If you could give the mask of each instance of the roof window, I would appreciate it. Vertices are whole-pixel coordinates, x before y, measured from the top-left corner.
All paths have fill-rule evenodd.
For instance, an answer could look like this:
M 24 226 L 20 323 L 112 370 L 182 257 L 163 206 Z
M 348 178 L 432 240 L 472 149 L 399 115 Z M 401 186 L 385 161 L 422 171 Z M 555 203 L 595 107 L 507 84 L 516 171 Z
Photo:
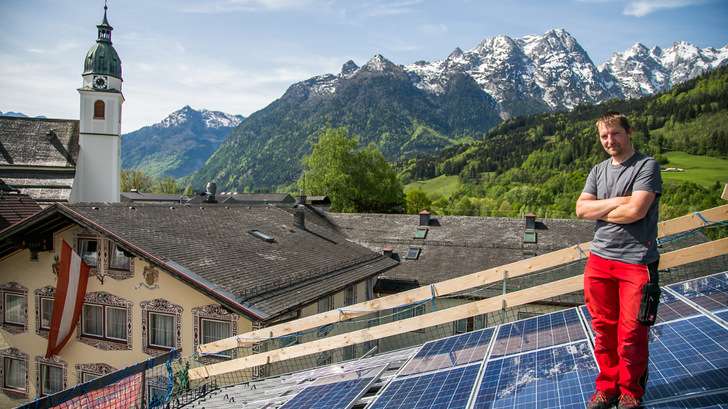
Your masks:
M 426 228 L 418 228 L 414 236 L 414 239 L 425 239 L 427 235 L 428 231 L 428 229 Z
M 408 251 L 407 255 L 405 258 L 409 260 L 417 260 L 420 254 L 421 249 L 419 248 L 410 248 Z
M 274 243 L 275 239 L 272 237 L 261 232 L 257 230 L 249 230 L 248 233 L 260 239 L 269 243 Z

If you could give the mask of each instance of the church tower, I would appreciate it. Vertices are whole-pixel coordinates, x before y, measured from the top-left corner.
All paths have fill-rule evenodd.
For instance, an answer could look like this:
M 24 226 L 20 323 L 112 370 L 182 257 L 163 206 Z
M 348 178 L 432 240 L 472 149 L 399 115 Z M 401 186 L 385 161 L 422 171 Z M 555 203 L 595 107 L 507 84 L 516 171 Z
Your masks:
M 85 59 L 82 88 L 77 89 L 80 95 L 80 116 L 79 139 L 80 149 L 75 178 L 70 200 L 77 202 L 120 202 L 120 175 L 121 117 L 124 98 L 121 91 L 122 82 L 121 69 L 121 61 L 112 44 L 111 37 L 112 28 L 107 20 L 105 5 L 103 19 L 98 27 L 98 37 L 95 44 L 88 52 Z

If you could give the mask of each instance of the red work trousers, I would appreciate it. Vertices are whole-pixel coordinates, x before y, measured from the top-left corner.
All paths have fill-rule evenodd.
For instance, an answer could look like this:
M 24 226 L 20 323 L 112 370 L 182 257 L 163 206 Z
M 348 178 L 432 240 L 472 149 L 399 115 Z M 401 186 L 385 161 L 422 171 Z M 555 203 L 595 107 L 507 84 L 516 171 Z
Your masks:
M 644 395 L 647 378 L 649 327 L 639 323 L 637 319 L 644 285 L 650 280 L 650 272 L 646 265 L 629 264 L 617 261 L 607 260 L 591 254 L 588 259 L 585 271 L 584 281 L 585 301 L 591 316 L 592 325 L 595 335 L 595 353 L 600 372 L 596 379 L 596 389 L 611 394 L 629 394 L 639 399 Z

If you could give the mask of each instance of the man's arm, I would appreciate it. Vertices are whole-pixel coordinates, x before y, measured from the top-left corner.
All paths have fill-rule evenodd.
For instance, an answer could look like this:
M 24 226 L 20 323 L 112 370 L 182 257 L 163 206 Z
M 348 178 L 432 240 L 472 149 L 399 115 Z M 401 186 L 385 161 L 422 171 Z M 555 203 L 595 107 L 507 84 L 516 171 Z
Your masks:
M 620 224 L 626 224 L 634 222 L 645 217 L 656 196 L 656 193 L 647 191 L 634 191 L 627 202 L 618 206 L 603 216 L 598 219 L 605 221 Z
M 599 199 L 593 194 L 582 192 L 576 203 L 576 213 L 579 218 L 590 220 L 596 220 L 601 218 L 621 205 L 630 201 L 630 197 L 616 197 L 605 199 Z

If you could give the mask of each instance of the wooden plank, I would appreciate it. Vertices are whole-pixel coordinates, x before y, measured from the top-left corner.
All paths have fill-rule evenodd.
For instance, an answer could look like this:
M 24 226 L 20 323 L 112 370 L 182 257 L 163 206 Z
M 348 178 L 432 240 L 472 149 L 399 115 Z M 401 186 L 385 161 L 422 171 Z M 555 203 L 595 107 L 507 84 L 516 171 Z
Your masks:
M 244 346 L 270 338 L 309 330 L 352 318 L 363 316 L 379 310 L 393 309 L 405 305 L 431 299 L 433 295 L 440 296 L 451 294 L 494 283 L 502 280 L 505 274 L 510 278 L 516 277 L 573 262 L 588 257 L 588 252 L 581 249 L 588 249 L 591 243 L 589 242 L 543 255 L 448 280 L 435 284 L 384 297 L 350 306 L 338 310 L 334 310 L 284 323 L 198 346 L 198 353 L 207 354 Z
M 715 221 L 722 222 L 728 220 L 728 205 L 723 205 L 715 208 L 705 210 L 698 212 L 700 216 L 695 213 L 658 223 L 658 238 L 670 237 L 682 233 L 703 227 L 704 223 L 703 219 L 710 221 Z
M 567 293 L 581 290 L 583 286 L 583 274 L 565 279 L 500 296 L 473 302 L 386 324 L 334 336 L 319 340 L 253 355 L 189 370 L 190 381 L 250 368 L 268 363 L 301 357 L 364 342 L 383 338 L 450 322 L 456 320 L 499 310 L 503 307 L 503 301 L 507 307 L 520 305 Z
M 728 185 L 727 183 L 724 187 L 724 190 L 721 196 L 722 199 L 727 200 L 728 200 Z
M 347 307 L 341 310 L 334 310 L 284 323 L 206 344 L 198 346 L 198 352 L 202 354 L 214 353 L 234 348 L 247 346 L 265 339 L 306 331 L 348 319 L 363 316 L 379 310 L 384 310 L 430 299 L 433 293 L 437 296 L 447 295 L 494 283 L 503 279 L 504 273 L 510 278 L 532 273 L 587 258 L 591 241 L 543 255 L 452 279 L 435 284 L 431 287 L 423 287 L 361 303 Z M 697 214 L 693 214 L 658 223 L 658 237 L 667 237 L 701 227 L 704 222 Z M 728 204 L 699 212 L 706 220 L 721 221 L 728 220 Z
M 705 243 L 674 251 L 661 255 L 660 259 L 659 268 L 662 269 L 683 265 L 697 261 L 706 259 L 722 255 L 728 254 L 728 238 L 721 239 Z

